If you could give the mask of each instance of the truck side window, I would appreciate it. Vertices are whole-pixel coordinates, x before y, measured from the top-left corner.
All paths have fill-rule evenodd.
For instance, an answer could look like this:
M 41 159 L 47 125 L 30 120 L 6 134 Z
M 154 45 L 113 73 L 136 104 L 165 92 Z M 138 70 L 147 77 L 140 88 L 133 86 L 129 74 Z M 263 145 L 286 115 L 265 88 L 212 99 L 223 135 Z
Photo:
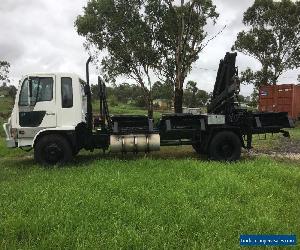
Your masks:
M 39 92 L 37 96 L 37 102 L 50 101 L 53 99 L 53 78 L 47 77 L 43 77 L 45 78 L 39 78 Z
M 73 107 L 73 92 L 72 83 L 72 79 L 68 77 L 62 77 L 61 80 L 61 88 L 62 104 L 62 108 L 69 108 Z
M 23 82 L 20 93 L 19 98 L 19 106 L 28 106 L 29 102 L 29 84 L 28 79 L 25 79 Z

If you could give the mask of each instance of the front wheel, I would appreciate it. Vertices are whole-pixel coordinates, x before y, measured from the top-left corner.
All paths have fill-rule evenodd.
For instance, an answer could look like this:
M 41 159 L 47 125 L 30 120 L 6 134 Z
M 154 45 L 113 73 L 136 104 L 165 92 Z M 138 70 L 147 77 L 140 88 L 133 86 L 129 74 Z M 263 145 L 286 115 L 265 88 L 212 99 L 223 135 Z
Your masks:
M 240 159 L 241 153 L 241 147 L 242 147 L 240 138 L 237 134 L 231 131 L 222 131 L 215 134 L 210 143 L 209 148 L 209 155 L 210 159 L 220 161 L 235 161 Z
M 37 142 L 34 148 L 34 157 L 36 161 L 37 162 L 43 165 L 53 165 L 57 164 L 61 165 L 66 163 L 70 161 L 72 158 L 72 151 L 71 147 L 69 143 L 63 136 L 55 134 L 48 134 L 50 135 L 45 135 L 40 138 Z

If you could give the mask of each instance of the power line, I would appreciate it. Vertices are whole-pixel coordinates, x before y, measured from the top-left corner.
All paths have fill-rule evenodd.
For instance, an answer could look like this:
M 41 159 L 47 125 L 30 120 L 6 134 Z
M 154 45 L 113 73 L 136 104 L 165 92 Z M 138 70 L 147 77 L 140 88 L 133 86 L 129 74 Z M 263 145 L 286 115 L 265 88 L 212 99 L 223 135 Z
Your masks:
M 211 69 L 199 67 L 195 66 L 197 67 L 194 68 L 207 71 L 215 71 L 215 72 L 218 70 L 212 69 Z

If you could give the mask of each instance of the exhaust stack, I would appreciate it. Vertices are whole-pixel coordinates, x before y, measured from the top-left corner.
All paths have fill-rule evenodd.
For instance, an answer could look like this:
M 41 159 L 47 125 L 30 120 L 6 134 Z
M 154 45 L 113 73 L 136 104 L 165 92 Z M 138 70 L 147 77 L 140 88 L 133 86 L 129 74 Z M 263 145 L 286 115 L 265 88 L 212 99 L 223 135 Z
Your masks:
M 89 75 L 89 65 L 92 60 L 92 57 L 90 56 L 87 61 L 86 64 L 86 83 L 87 83 L 85 87 L 85 92 L 87 96 L 87 112 L 86 117 L 87 127 L 90 132 L 92 131 L 93 127 L 92 107 L 91 98 L 90 78 Z

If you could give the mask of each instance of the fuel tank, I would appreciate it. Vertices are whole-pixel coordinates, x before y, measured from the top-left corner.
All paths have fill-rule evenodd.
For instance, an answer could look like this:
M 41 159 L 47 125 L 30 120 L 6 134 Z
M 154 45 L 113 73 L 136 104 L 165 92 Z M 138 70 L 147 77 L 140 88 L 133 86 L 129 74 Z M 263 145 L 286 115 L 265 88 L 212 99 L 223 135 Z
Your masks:
M 110 151 L 113 152 L 144 152 L 159 151 L 160 149 L 160 136 L 161 135 L 153 133 L 155 134 L 140 134 L 118 135 L 111 135 L 110 138 Z

